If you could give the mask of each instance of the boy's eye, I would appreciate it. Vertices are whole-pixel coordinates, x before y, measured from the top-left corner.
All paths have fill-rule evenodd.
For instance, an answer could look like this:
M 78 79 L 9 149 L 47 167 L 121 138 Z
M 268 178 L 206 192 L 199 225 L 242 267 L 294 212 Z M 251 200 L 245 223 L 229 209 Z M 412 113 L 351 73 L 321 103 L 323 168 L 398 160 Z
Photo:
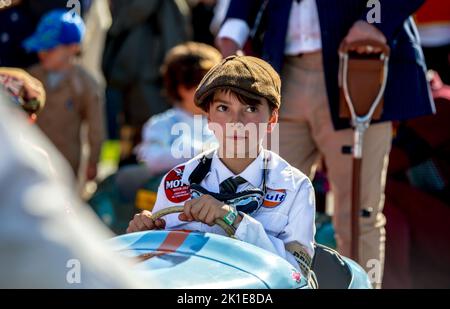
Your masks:
M 217 107 L 217 111 L 222 112 L 223 112 L 227 111 L 228 107 L 224 105 L 220 105 Z
M 257 107 L 253 106 L 247 106 L 246 111 L 252 113 L 256 112 L 258 110 Z

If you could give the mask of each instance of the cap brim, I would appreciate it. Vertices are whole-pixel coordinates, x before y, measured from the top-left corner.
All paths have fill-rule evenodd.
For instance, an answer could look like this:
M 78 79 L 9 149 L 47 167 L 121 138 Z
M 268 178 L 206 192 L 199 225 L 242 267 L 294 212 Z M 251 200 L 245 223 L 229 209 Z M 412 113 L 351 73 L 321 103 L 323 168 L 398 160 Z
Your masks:
M 23 47 L 29 52 L 38 52 L 44 50 L 48 50 L 53 48 L 57 45 L 53 44 L 49 44 L 48 40 L 47 42 L 46 42 L 40 39 L 36 36 L 31 36 L 23 42 Z

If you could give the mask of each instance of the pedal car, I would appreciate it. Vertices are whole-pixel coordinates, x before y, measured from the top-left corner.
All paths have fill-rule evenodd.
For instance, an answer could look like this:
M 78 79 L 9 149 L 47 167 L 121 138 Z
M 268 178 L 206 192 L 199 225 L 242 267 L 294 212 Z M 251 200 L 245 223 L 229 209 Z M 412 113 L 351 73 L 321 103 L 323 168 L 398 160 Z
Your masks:
M 110 242 L 111 246 L 125 256 L 135 260 L 135 270 L 151 282 L 157 282 L 159 288 L 179 288 L 236 289 L 308 289 L 317 287 L 322 288 L 355 289 L 370 289 L 371 285 L 365 271 L 355 262 L 348 258 L 340 256 L 336 251 L 322 245 L 316 245 L 312 268 L 314 275 L 313 284 L 303 276 L 289 263 L 277 255 L 260 248 L 233 238 L 232 231 L 225 223 L 217 222 L 231 237 L 214 234 L 182 230 L 166 231 L 148 231 L 122 235 L 114 238 Z M 162 215 L 181 211 L 182 207 L 173 207 Z M 159 213 L 153 215 L 159 217 Z

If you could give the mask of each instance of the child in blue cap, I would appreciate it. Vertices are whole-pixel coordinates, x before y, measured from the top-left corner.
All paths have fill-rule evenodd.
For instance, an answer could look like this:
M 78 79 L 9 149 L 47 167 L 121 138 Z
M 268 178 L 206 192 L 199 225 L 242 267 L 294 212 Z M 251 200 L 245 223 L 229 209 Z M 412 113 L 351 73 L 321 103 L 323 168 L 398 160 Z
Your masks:
M 99 85 L 89 73 L 76 63 L 76 57 L 81 51 L 81 44 L 85 30 L 85 26 L 80 16 L 76 14 L 62 10 L 55 10 L 46 14 L 40 21 L 34 34 L 23 42 L 24 46 L 29 52 L 37 52 L 40 63 L 30 68 L 29 73 L 41 81 L 44 85 L 47 95 L 46 107 L 40 115 L 37 124 L 69 162 L 75 174 L 78 175 L 81 159 L 81 149 L 82 141 L 80 137 L 80 131 L 83 124 L 87 124 L 88 132 L 88 140 L 90 152 L 86 174 L 86 179 L 91 180 L 96 177 L 98 160 L 104 136 L 103 101 Z

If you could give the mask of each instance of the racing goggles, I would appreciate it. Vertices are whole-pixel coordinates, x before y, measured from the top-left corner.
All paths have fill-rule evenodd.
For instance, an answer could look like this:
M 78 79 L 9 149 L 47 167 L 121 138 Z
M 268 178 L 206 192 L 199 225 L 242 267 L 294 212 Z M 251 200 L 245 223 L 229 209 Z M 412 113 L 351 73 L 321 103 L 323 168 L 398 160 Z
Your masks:
M 250 214 L 256 211 L 263 204 L 264 193 L 261 189 L 257 188 L 245 190 L 241 192 L 230 194 L 228 193 L 224 194 L 211 192 L 205 189 L 197 184 L 191 184 L 190 188 L 191 192 L 191 196 L 193 199 L 198 198 L 203 195 L 210 195 L 216 199 L 236 208 L 236 210 L 242 212 L 246 214 Z

